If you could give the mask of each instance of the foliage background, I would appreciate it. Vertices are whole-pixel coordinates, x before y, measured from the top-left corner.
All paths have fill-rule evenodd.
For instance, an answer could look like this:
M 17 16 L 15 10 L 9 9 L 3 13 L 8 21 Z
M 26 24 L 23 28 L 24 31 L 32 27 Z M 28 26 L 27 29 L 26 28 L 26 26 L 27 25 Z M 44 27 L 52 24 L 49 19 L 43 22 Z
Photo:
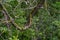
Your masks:
M 22 31 L 19 30 L 12 25 L 11 25 L 9 30 L 6 25 L 3 23 L 4 17 L 2 13 L 0 11 L 0 19 L 3 21 L 0 21 L 0 40 L 60 40 L 60 1 L 58 0 L 46 0 L 46 3 L 47 7 L 43 6 L 43 8 L 41 8 L 37 11 L 35 17 L 34 15 L 32 21 L 33 19 L 32 24 L 32 26 L 26 30 Z M 1 1 L 6 8 L 9 14 L 13 19 L 14 17 L 14 20 L 20 27 L 25 26 L 23 25 L 27 22 L 26 18 L 28 17 L 26 17 L 30 12 L 31 14 L 31 10 L 33 10 L 33 9 L 37 4 L 39 1 L 42 1 L 40 0 L 26 0 L 28 1 L 24 0 L 1 0 L 0 3 Z

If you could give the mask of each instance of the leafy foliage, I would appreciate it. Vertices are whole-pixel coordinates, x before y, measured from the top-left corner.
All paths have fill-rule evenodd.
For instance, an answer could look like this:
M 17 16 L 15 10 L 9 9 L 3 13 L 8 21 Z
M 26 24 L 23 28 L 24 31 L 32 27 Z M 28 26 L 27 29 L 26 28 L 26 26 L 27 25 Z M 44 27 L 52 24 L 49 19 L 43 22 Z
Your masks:
M 0 40 L 60 40 L 60 1 L 58 0 L 46 0 L 46 4 L 44 4 L 42 8 L 38 9 L 36 13 L 32 18 L 32 23 L 30 24 L 32 24 L 30 28 L 27 29 L 22 31 L 17 29 L 14 25 L 13 27 L 13 24 L 9 23 L 11 24 L 9 28 L 7 27 L 4 21 L 5 21 L 3 13 L 0 11 Z M 21 1 L 17 0 L 6 0 L 2 2 L 3 1 L 1 1 L 3 5 L 4 5 L 8 12 L 8 13 L 13 19 L 16 24 L 18 24 L 19 27 L 24 28 L 25 23 L 26 25 L 27 20 L 26 19 L 27 17 L 31 12 L 34 8 L 35 7 L 37 6 L 38 2 L 42 1 L 40 0 L 19 0 Z M 46 7 L 47 7 L 47 8 L 46 9 Z

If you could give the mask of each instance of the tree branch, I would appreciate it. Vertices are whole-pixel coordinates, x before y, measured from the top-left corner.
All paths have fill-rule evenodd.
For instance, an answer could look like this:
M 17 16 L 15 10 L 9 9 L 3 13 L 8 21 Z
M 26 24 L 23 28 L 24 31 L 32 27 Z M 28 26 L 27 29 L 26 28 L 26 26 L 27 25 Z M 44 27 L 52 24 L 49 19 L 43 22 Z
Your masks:
M 0 3 L 0 5 L 2 8 L 2 13 L 4 14 L 5 20 L 5 25 L 6 23 L 7 27 L 10 27 L 10 24 L 11 22 L 17 29 L 21 30 L 21 29 L 13 20 L 13 19 L 8 13 L 6 9 L 3 5 L 3 4 Z M 11 20 L 10 21 L 10 23 L 7 21 Z
M 27 22 L 24 27 L 24 28 L 19 27 L 14 21 L 13 19 L 8 13 L 6 9 L 3 5 L 4 4 L 0 4 L 2 8 L 2 13 L 4 14 L 5 20 L 6 22 L 7 20 L 6 25 L 9 27 L 10 24 L 11 22 L 17 29 L 21 30 L 25 30 L 29 28 L 31 26 L 32 22 L 32 17 L 36 14 L 37 10 L 43 6 L 45 0 L 41 0 L 37 5 L 27 17 Z M 10 19 L 10 23 L 9 22 L 8 22 Z
M 38 10 L 38 9 L 42 7 L 45 1 L 46 0 L 41 0 L 37 5 L 27 17 L 27 21 L 28 20 L 26 24 L 24 29 L 26 29 L 30 27 L 32 23 L 32 18 L 36 13 Z

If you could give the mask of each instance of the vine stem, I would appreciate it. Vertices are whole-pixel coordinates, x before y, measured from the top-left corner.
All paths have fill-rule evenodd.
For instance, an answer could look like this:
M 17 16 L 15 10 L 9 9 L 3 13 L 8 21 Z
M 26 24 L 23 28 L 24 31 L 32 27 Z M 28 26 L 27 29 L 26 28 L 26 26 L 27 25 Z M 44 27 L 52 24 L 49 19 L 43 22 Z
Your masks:
M 37 5 L 28 16 L 27 18 L 27 22 L 25 26 L 23 27 L 25 28 L 22 28 L 15 23 L 13 19 L 8 13 L 8 12 L 4 6 L 3 4 L 0 4 L 3 8 L 2 13 L 4 14 L 5 18 L 5 19 L 7 26 L 9 26 L 11 22 L 17 29 L 21 30 L 25 30 L 29 28 L 30 28 L 30 27 L 32 24 L 32 17 L 34 16 L 38 9 L 42 7 L 44 3 L 45 0 L 40 0 L 42 1 L 37 4 Z M 11 20 L 10 21 L 10 22 L 7 21 Z

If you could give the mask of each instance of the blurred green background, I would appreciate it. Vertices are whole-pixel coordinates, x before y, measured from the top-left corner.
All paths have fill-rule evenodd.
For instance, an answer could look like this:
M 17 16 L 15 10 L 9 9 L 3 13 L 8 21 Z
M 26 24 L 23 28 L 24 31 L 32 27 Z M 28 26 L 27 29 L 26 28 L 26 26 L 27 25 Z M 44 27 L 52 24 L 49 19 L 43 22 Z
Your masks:
M 0 23 L 0 40 L 60 40 L 60 0 L 45 0 L 46 4 L 45 2 L 45 5 L 43 5 L 43 8 L 38 9 L 38 12 L 37 10 L 35 17 L 34 15 L 32 19 L 32 23 L 31 27 L 26 30 L 22 31 L 18 30 L 17 28 L 12 25 L 10 25 L 10 29 L 8 29 L 6 25 L 3 23 L 4 17 L 4 16 L 0 10 L 0 20 L 1 18 Z M 17 23 L 20 27 L 24 26 L 24 24 L 28 21 L 26 19 L 28 14 L 29 15 L 33 9 L 38 3 L 39 2 L 43 0 L 1 0 L 0 2 L 5 6 L 9 14 L 12 18 L 14 18 L 15 23 Z M 1 22 L 1 20 L 2 20 L 2 21 Z

